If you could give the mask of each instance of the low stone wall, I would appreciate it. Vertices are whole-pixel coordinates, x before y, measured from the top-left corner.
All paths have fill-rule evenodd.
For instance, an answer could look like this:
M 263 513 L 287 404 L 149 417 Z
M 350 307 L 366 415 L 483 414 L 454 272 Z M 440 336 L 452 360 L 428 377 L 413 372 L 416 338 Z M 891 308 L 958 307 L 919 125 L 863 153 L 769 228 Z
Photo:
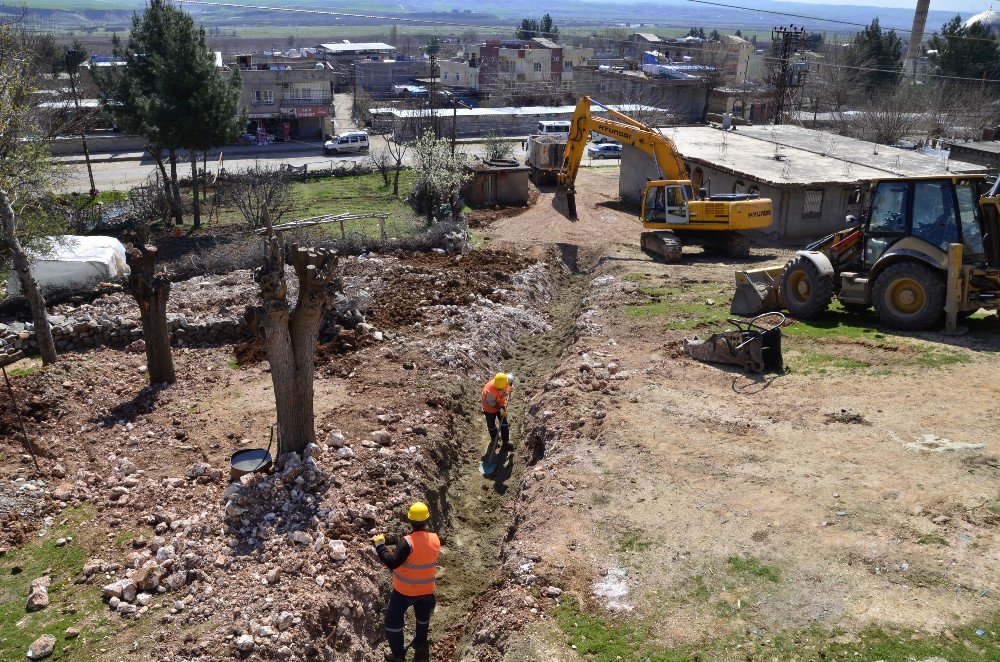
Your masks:
M 138 320 L 117 315 L 72 317 L 53 315 L 49 319 L 56 348 L 58 352 L 81 351 L 103 346 L 123 348 L 143 338 L 142 327 Z M 250 340 L 251 332 L 243 318 L 219 318 L 190 321 L 184 316 L 168 314 L 172 344 L 223 344 Z M 338 339 L 343 345 L 354 346 L 360 339 L 372 336 L 374 340 L 381 340 L 381 334 L 372 326 L 366 323 L 363 314 L 355 308 L 333 313 L 323 320 L 320 331 L 320 340 L 326 342 Z M 38 355 L 38 347 L 34 332 L 34 325 L 29 322 L 14 322 L 0 325 L 0 356 L 22 352 L 26 355 Z

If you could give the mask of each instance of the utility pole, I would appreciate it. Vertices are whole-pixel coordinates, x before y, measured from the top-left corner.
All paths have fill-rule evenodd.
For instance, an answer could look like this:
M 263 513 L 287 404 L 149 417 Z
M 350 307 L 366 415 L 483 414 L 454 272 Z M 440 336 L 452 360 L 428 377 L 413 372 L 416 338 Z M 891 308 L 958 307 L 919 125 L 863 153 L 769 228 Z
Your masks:
M 779 62 L 777 71 L 772 76 L 772 85 L 777 89 L 776 100 L 776 106 L 773 124 L 781 124 L 784 107 L 784 101 L 788 87 L 799 87 L 801 83 L 797 76 L 793 78 L 789 60 L 792 54 L 800 51 L 804 42 L 805 28 L 792 25 L 788 27 L 778 26 L 772 29 L 772 36 L 773 50 L 778 50 Z

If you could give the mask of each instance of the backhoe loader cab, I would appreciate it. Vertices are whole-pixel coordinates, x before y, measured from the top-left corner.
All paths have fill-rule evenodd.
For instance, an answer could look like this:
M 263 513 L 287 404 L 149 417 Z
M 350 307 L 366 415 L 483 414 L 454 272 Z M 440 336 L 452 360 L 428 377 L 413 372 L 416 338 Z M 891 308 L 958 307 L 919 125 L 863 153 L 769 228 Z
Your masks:
M 903 330 L 925 330 L 939 321 L 947 308 L 967 315 L 981 308 L 996 309 L 1000 292 L 1000 204 L 997 183 L 988 193 L 986 179 L 980 176 L 881 179 L 872 183 L 867 210 L 860 225 L 834 233 L 807 247 L 784 266 L 737 273 L 737 295 L 733 303 L 733 312 L 748 314 L 783 307 L 800 319 L 811 319 L 825 312 L 834 296 L 848 309 L 863 310 L 873 306 L 886 326 Z

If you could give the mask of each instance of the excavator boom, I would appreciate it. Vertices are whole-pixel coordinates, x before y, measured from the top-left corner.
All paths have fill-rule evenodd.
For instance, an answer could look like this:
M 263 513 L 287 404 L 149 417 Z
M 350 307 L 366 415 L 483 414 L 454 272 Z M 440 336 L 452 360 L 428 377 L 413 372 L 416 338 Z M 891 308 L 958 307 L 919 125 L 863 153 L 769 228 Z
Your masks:
M 569 218 L 576 219 L 575 183 L 586 146 L 592 133 L 602 134 L 638 149 L 651 156 L 658 173 L 657 179 L 646 184 L 642 193 L 642 219 L 644 231 L 640 239 L 643 249 L 658 254 L 670 262 L 681 258 L 681 244 L 674 232 L 679 232 L 701 244 L 722 247 L 734 256 L 746 256 L 749 252 L 749 241 L 736 231 L 766 227 L 772 223 L 771 200 L 744 194 L 696 198 L 684 164 L 673 141 L 647 125 L 588 97 L 582 97 L 577 104 L 572 120 L 562 164 L 557 180 L 566 197 Z M 592 113 L 595 105 L 610 117 L 597 117 Z

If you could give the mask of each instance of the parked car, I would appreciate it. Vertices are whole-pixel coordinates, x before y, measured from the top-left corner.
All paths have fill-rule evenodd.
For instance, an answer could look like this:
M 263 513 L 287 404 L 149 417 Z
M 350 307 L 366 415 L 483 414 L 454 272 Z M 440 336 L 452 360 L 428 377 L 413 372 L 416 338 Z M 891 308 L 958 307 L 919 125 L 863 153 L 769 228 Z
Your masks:
M 587 155 L 592 158 L 602 159 L 607 158 L 621 158 L 622 148 L 620 144 L 614 143 L 606 143 L 588 146 Z
M 360 152 L 368 150 L 370 145 L 369 140 L 369 136 L 366 132 L 356 131 L 342 134 L 324 144 L 324 155 L 332 155 L 355 152 Z

